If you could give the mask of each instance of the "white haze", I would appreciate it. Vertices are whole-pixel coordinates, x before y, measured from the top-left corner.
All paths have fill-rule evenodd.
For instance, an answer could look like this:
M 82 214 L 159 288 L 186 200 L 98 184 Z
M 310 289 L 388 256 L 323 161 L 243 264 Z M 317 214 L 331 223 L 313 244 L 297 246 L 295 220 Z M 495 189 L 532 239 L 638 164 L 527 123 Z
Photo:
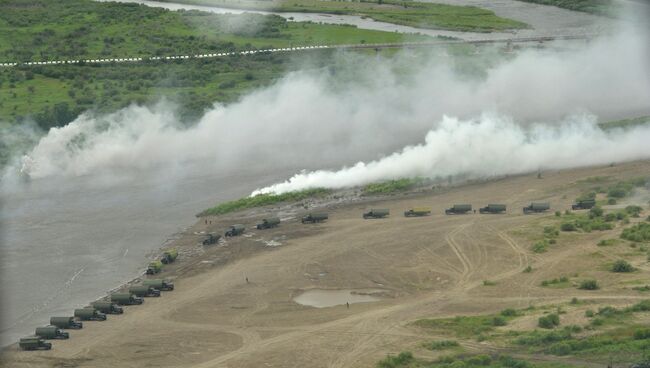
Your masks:
M 285 183 L 261 190 L 278 192 L 317 186 L 340 187 L 405 176 L 435 176 L 461 173 L 479 176 L 523 172 L 543 167 L 550 168 L 605 163 L 648 157 L 649 148 L 638 142 L 650 141 L 647 129 L 606 134 L 594 127 L 596 119 L 646 114 L 650 111 L 650 78 L 648 74 L 648 37 L 637 29 L 583 44 L 573 50 L 559 51 L 552 49 L 528 50 L 490 67 L 481 78 L 469 78 L 457 72 L 457 59 L 432 51 L 426 60 L 406 51 L 391 59 L 353 54 L 338 55 L 336 73 L 321 70 L 292 73 L 270 87 L 259 90 L 228 106 L 214 106 L 194 125 L 188 128 L 178 122 L 173 108 L 164 101 L 153 107 L 132 106 L 116 113 L 102 116 L 84 115 L 64 127 L 52 129 L 23 158 L 23 169 L 32 177 L 138 171 L 153 168 L 179 168 L 200 162 L 204 170 L 236 169 L 239 165 L 260 164 L 271 170 L 276 167 L 332 168 L 362 160 L 367 161 L 338 171 L 318 171 L 301 173 Z M 394 72 L 405 66 L 413 70 L 407 74 Z

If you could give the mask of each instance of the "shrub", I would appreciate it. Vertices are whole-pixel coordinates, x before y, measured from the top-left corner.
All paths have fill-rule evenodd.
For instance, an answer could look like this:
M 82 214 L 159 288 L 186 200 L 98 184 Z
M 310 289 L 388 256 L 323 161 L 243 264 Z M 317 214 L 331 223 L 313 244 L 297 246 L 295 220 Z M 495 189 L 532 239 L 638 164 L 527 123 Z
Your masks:
M 492 360 L 490 356 L 486 355 L 475 355 L 466 360 L 469 365 L 478 366 L 487 366 L 491 364 Z
M 600 288 L 596 280 L 585 280 L 581 282 L 579 286 L 579 289 L 586 290 L 596 290 Z
M 488 280 L 484 280 L 483 283 L 484 286 L 495 286 L 496 284 L 496 282 Z
M 579 302 L 578 298 L 574 297 L 573 297 L 570 302 L 570 304 L 576 305 L 574 304 L 579 304 Z
M 534 243 L 532 247 L 532 251 L 536 253 L 543 253 L 547 251 L 548 244 L 547 241 L 539 241 L 535 243 Z
M 646 223 L 640 223 L 628 228 L 623 230 L 621 234 L 621 238 L 631 241 L 635 242 L 639 242 L 650 241 L 650 224 Z
M 532 270 L 532 266 L 528 265 L 523 271 L 525 273 L 531 273 L 533 269 Z
M 561 217 L 561 212 L 559 211 L 555 211 L 555 216 L 557 217 Z
M 641 330 L 636 330 L 633 335 L 635 340 L 639 340 L 650 339 L 650 329 L 639 329 Z
M 500 312 L 501 315 L 504 316 L 508 317 L 517 316 L 518 314 L 516 310 L 511 308 L 507 308 L 509 309 L 505 309 Z
M 566 222 L 561 224 L 561 230 L 564 231 L 576 231 L 577 229 L 574 223 L 568 222 Z
M 616 243 L 616 239 L 605 239 L 607 240 L 602 240 L 597 243 L 598 246 L 610 246 Z
M 612 273 L 613 272 L 620 273 L 624 273 L 633 272 L 635 269 L 631 264 L 624 260 L 618 260 L 616 261 L 615 261 L 611 268 Z
M 610 205 L 614 205 L 617 204 L 617 200 L 614 198 L 609 198 L 607 202 L 609 206 Z
M 402 352 L 395 356 L 389 355 L 383 360 L 376 365 L 381 368 L 394 368 L 402 366 L 406 366 L 406 365 L 411 363 L 414 359 L 412 353 L 408 352 Z
M 614 213 L 609 213 L 605 215 L 604 220 L 607 222 L 611 222 L 616 221 L 617 217 L 618 216 Z
M 650 300 L 645 300 L 638 303 L 627 309 L 628 311 L 635 312 L 645 312 L 650 311 Z
M 642 207 L 634 205 L 630 205 L 632 206 L 628 206 L 625 208 L 625 212 L 629 214 L 630 216 L 635 217 L 639 217 L 641 210 L 642 212 Z
M 538 320 L 538 326 L 542 328 L 548 329 L 552 329 L 559 325 L 560 323 L 559 315 L 554 313 L 546 316 L 540 317 Z
M 492 325 L 495 326 L 503 326 L 507 325 L 507 322 L 505 318 L 501 316 L 495 316 L 492 320 Z
M 589 217 L 592 218 L 600 217 L 602 216 L 604 211 L 603 210 L 601 207 L 597 206 L 594 207 L 589 210 Z
M 595 317 L 594 316 L 595 314 L 593 310 L 590 309 L 585 311 L 585 316 L 589 318 Z
M 427 344 L 425 344 L 425 347 L 430 350 L 442 350 L 450 348 L 459 346 L 459 342 L 452 340 L 436 340 L 438 341 L 433 341 Z

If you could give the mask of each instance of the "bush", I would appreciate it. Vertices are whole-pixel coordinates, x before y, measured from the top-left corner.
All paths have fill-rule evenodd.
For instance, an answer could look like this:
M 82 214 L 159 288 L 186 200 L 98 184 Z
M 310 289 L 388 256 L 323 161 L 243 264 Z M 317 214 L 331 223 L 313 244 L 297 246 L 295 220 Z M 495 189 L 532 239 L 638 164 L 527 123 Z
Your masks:
M 559 211 L 555 211 L 555 216 L 557 217 L 561 217 L 561 212 Z
M 561 230 L 569 232 L 570 231 L 576 231 L 577 229 L 575 224 L 570 222 L 566 222 L 561 224 Z
M 538 326 L 542 328 L 548 329 L 552 329 L 559 325 L 560 323 L 559 315 L 554 313 L 546 316 L 540 317 L 538 320 Z
M 503 326 L 507 325 L 507 322 L 505 318 L 501 316 L 495 316 L 492 320 L 492 325 L 495 326 Z
M 548 243 L 547 241 L 537 241 L 532 247 L 532 251 L 536 253 L 543 253 L 547 251 Z
M 596 290 L 600 288 L 596 280 L 585 280 L 581 282 L 579 286 L 579 289 L 586 290 Z
M 628 228 L 623 230 L 622 235 L 621 233 L 621 238 L 631 241 L 635 242 L 639 242 L 650 241 L 650 224 L 646 223 L 640 223 Z
M 585 316 L 589 318 L 595 317 L 594 316 L 595 314 L 593 310 L 590 309 L 585 311 Z
M 397 356 L 393 356 L 389 355 L 383 360 L 376 365 L 381 368 L 394 368 L 409 365 L 414 359 L 412 353 L 408 352 L 400 352 Z
M 425 344 L 425 347 L 430 350 L 442 350 L 450 348 L 459 346 L 459 342 L 452 340 L 436 340 L 438 341 L 433 341 L 427 344 Z
M 594 207 L 590 209 L 589 214 L 590 218 L 600 217 L 602 216 L 604 211 L 603 210 L 601 207 L 597 206 Z
M 617 204 L 617 200 L 614 198 L 609 198 L 607 202 L 609 206 L 610 205 L 614 205 Z
M 633 272 L 635 269 L 631 264 L 624 260 L 618 260 L 612 265 L 611 270 L 613 272 L 620 273 L 624 273 Z
M 635 340 L 639 340 L 650 339 L 650 329 L 639 329 L 641 330 L 636 330 L 633 335 Z
M 483 283 L 484 286 L 495 286 L 496 284 L 496 282 L 488 280 L 484 280 Z
M 517 316 L 518 314 L 516 310 L 511 308 L 509 308 L 501 311 L 500 314 L 503 316 L 510 317 Z
M 528 265 L 530 266 L 528 266 L 522 271 L 525 273 L 531 273 L 533 271 L 532 266 Z
M 625 208 L 625 212 L 629 214 L 630 216 L 635 217 L 639 217 L 640 214 L 642 210 L 642 207 L 634 205 L 630 205 L 632 206 L 628 206 Z

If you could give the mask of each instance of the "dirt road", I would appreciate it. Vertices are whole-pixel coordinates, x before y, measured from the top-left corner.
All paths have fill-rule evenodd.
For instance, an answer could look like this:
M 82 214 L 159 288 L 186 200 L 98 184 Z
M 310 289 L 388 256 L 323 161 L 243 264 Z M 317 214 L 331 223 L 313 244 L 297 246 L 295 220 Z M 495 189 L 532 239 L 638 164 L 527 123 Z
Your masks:
M 650 173 L 650 161 L 606 167 L 544 173 L 542 179 L 529 175 L 409 195 L 398 195 L 374 202 L 362 201 L 330 206 L 330 220 L 324 224 L 302 225 L 297 217 L 305 211 L 298 207 L 281 208 L 285 221 L 276 229 L 261 231 L 253 230 L 254 223 L 265 215 L 260 209 L 226 218 L 212 218 L 212 225 L 201 220 L 175 244 L 187 256 L 162 276 L 175 276 L 176 290 L 157 298 L 148 298 L 143 306 L 127 307 L 124 316 L 110 316 L 107 322 L 86 322 L 83 330 L 73 331 L 68 341 L 55 341 L 53 351 L 21 353 L 15 346 L 4 352 L 4 362 L 13 367 L 298 367 L 370 367 L 387 354 L 407 350 L 417 351 L 430 334 L 409 324 L 417 319 L 494 312 L 504 308 L 517 308 L 568 300 L 573 296 L 622 304 L 639 298 L 639 293 L 620 286 L 627 278 L 647 278 L 650 272 L 644 268 L 633 276 L 613 275 L 602 268 L 602 259 L 591 254 L 606 252 L 594 244 L 606 235 L 596 231 L 562 238 L 562 244 L 541 255 L 529 251 L 539 227 L 554 215 L 522 215 L 521 207 L 534 200 L 551 201 L 553 209 L 566 209 L 585 186 L 578 180 L 596 176 L 635 177 Z M 320 308 L 298 305 L 292 298 L 310 289 L 381 289 L 380 301 Z M 599 279 L 603 289 L 594 292 L 540 287 L 539 282 L 569 272 Z M 218 230 L 235 221 L 247 224 L 246 237 L 231 238 L 218 246 L 202 250 L 196 232 Z M 489 203 L 507 203 L 508 215 L 444 215 L 444 209 L 455 203 L 472 203 L 476 209 Z M 388 219 L 363 220 L 360 213 L 372 207 L 392 209 Z M 408 219 L 401 215 L 408 207 L 432 206 L 432 216 Z M 529 264 L 536 272 L 521 273 Z M 483 286 L 484 280 L 490 280 L 495 286 Z

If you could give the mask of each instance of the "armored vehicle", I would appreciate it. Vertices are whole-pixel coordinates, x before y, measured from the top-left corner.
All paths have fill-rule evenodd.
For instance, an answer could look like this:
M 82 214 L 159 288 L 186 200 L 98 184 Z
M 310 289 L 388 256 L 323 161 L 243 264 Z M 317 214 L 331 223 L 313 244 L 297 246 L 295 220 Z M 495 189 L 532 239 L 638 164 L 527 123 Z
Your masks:
M 481 213 L 486 213 L 495 214 L 504 213 L 506 210 L 506 205 L 504 204 L 488 204 L 487 206 L 479 209 L 480 214 Z
M 234 224 L 236 225 L 231 225 L 227 231 L 226 230 L 225 235 L 226 237 L 230 237 L 237 236 L 243 234 L 243 233 L 245 229 L 244 225 L 240 224 Z
M 255 226 L 259 230 L 272 228 L 278 226 L 281 222 L 279 218 L 275 217 L 269 217 L 271 218 L 266 218 L 262 220 L 263 221 Z
M 546 211 L 550 209 L 550 204 L 547 202 L 533 202 L 528 206 L 523 208 L 523 213 L 525 214 L 533 212 L 538 213 Z
M 114 303 L 107 301 L 99 301 L 91 303 L 91 306 L 98 311 L 107 314 L 121 314 L 123 313 L 123 309 Z
M 164 252 L 161 261 L 164 264 L 168 264 L 174 262 L 178 256 L 178 252 L 176 248 L 172 248 L 165 251 Z
M 76 322 L 73 317 L 51 317 L 50 320 L 50 325 L 52 325 L 62 329 L 81 329 L 83 326 L 82 322 Z
M 169 291 L 174 290 L 174 284 L 171 282 L 166 280 L 160 279 L 148 279 L 142 281 L 142 285 L 149 286 L 161 291 Z
M 64 331 L 56 326 L 46 326 L 44 327 L 38 327 L 35 331 L 35 335 L 44 339 L 69 339 L 69 333 Z
M 315 223 L 322 222 L 328 219 L 328 214 L 326 213 L 311 213 L 301 219 L 302 224 L 309 223 Z
M 371 209 L 370 211 L 363 214 L 363 218 L 365 219 L 374 218 L 383 218 L 388 216 L 389 214 L 389 209 Z
M 93 308 L 83 308 L 79 309 L 74 309 L 74 316 L 80 320 L 84 321 L 105 321 L 107 318 L 105 314 L 97 311 Z
M 596 203 L 597 202 L 593 199 L 589 199 L 585 200 L 581 200 L 577 201 L 577 203 L 572 205 L 572 210 L 590 209 L 594 207 Z
M 468 212 L 472 211 L 472 207 L 471 204 L 455 204 L 450 208 L 445 210 L 445 214 L 449 215 L 452 214 L 465 214 Z
M 404 212 L 404 216 L 407 217 L 416 217 L 427 216 L 431 214 L 431 209 L 429 208 L 420 207 L 418 208 L 412 208 Z
M 146 274 L 156 274 L 160 272 L 161 272 L 163 266 L 162 262 L 158 261 L 151 261 L 146 271 Z
M 143 299 L 134 295 L 130 293 L 114 293 L 112 294 L 111 295 L 111 302 L 113 302 L 119 305 L 138 305 L 143 303 L 144 301 Z
M 209 234 L 207 234 L 207 237 L 202 241 L 202 245 L 209 245 L 217 243 L 218 241 L 221 237 L 221 235 Z
M 151 286 L 143 285 L 136 285 L 138 286 L 133 286 L 129 288 L 129 293 L 133 294 L 138 297 L 160 297 L 161 294 L 160 291 Z
M 52 346 L 51 343 L 46 342 L 40 337 L 35 336 L 33 337 L 29 337 L 21 338 L 19 342 L 19 347 L 24 350 L 50 350 Z

